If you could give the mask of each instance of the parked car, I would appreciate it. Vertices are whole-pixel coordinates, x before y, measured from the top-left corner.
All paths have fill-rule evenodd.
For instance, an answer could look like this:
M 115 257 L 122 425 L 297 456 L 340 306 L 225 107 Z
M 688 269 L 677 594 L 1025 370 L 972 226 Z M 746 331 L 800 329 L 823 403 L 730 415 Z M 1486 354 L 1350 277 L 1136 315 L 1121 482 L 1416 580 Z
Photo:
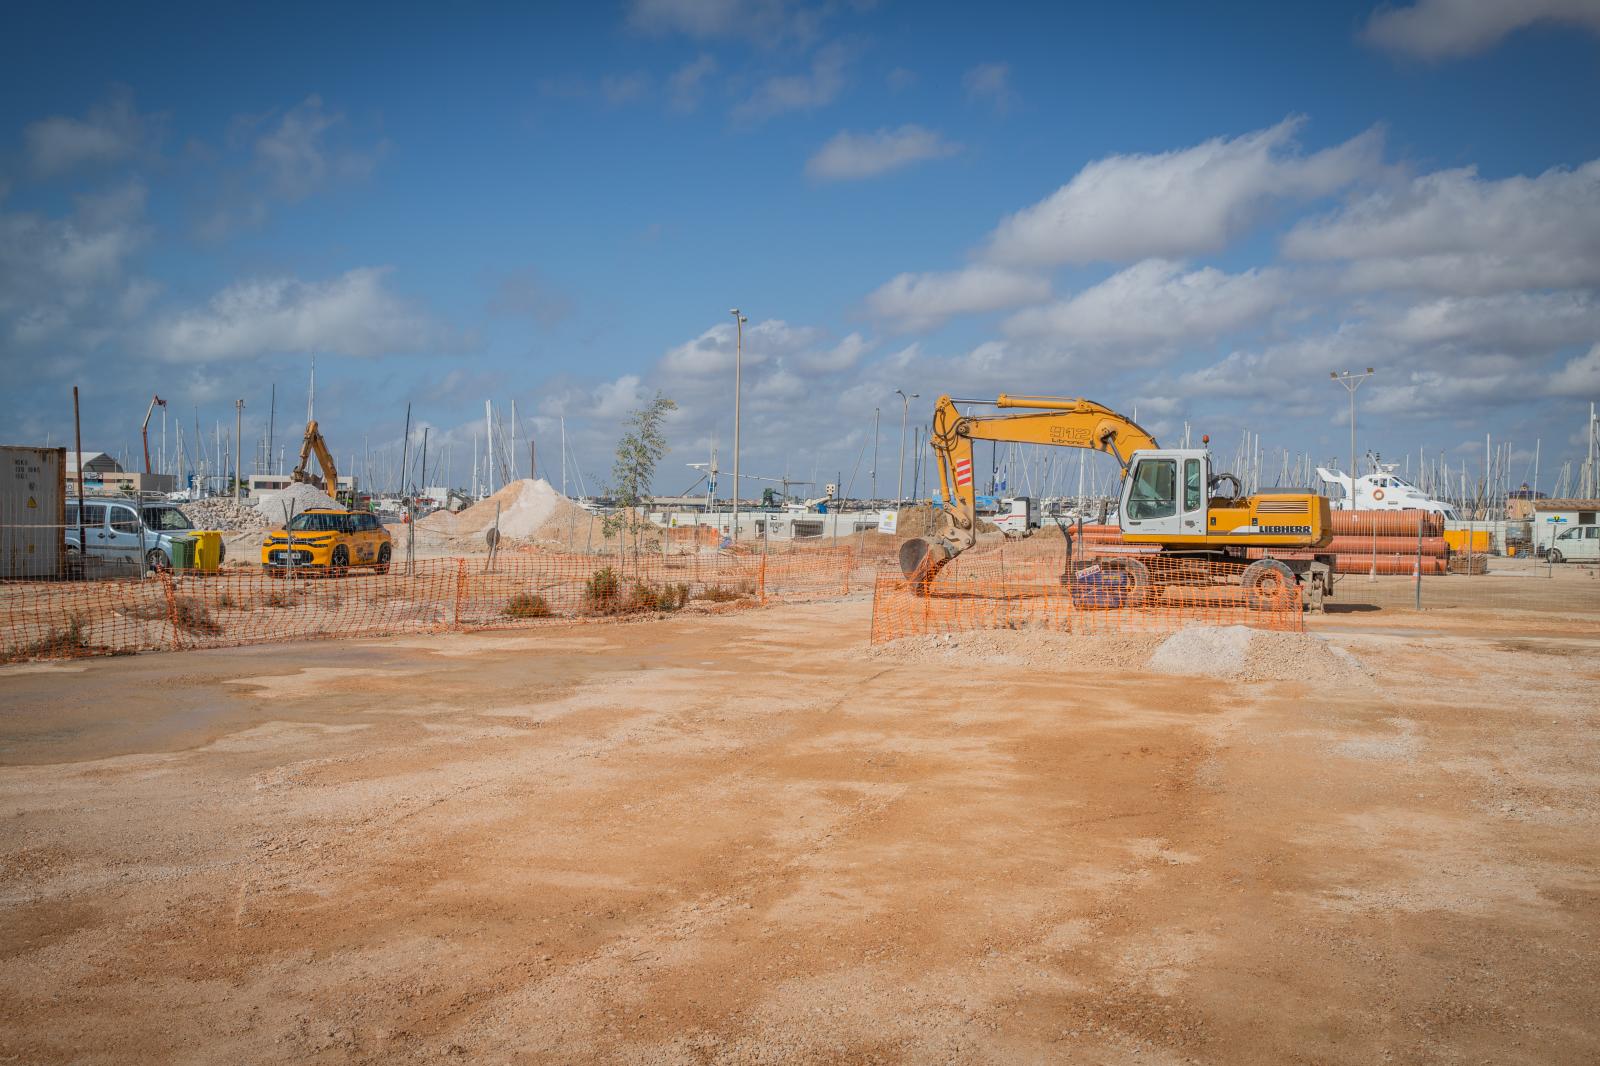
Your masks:
M 144 569 L 170 568 L 174 557 L 173 539 L 188 537 L 195 528 L 180 508 L 165 502 L 143 502 L 113 497 L 87 497 L 67 499 L 65 540 L 68 553 L 85 552 L 90 557 Z M 79 543 L 80 527 L 85 543 Z
M 1572 562 L 1600 562 L 1600 525 L 1581 525 L 1564 529 L 1547 549 L 1547 558 L 1551 563 Z
M 392 538 L 373 513 L 317 507 L 300 513 L 290 520 L 286 529 L 273 530 L 262 542 L 261 565 L 277 576 L 293 568 L 313 568 L 335 573 L 344 573 L 352 566 L 370 566 L 380 574 L 388 571 L 392 552 Z

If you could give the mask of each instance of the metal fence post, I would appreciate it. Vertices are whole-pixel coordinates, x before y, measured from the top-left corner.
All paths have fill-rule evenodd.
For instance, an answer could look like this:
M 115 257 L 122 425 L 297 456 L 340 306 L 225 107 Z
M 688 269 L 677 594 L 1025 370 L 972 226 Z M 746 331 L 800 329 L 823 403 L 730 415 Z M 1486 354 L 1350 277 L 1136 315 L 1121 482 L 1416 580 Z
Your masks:
M 1422 571 L 1423 530 L 1425 524 L 1419 519 L 1418 526 L 1417 552 L 1415 566 L 1415 607 L 1417 611 L 1421 609 Z
M 461 629 L 461 610 L 465 592 L 467 577 L 465 558 L 457 558 L 457 573 L 452 618 L 452 628 Z

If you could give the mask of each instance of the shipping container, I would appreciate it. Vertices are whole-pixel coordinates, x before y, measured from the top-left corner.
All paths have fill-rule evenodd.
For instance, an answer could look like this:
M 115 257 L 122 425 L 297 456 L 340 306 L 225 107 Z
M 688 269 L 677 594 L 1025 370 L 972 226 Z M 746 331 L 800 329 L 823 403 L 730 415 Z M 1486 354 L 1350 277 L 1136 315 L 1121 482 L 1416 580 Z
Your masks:
M 66 449 L 0 445 L 0 579 L 63 577 L 65 562 L 64 526 Z

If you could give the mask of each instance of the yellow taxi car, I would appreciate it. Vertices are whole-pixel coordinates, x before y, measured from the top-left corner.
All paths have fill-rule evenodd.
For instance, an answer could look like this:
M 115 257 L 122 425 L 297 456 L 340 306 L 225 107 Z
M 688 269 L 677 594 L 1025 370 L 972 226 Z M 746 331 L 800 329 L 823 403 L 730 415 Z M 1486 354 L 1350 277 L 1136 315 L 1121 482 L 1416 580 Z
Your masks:
M 295 568 L 305 568 L 337 574 L 346 572 L 352 566 L 369 566 L 379 573 L 387 573 L 392 553 L 392 537 L 373 514 L 332 508 L 312 508 L 295 515 L 286 528 L 271 531 L 261 545 L 261 563 L 269 572 L 279 576 Z

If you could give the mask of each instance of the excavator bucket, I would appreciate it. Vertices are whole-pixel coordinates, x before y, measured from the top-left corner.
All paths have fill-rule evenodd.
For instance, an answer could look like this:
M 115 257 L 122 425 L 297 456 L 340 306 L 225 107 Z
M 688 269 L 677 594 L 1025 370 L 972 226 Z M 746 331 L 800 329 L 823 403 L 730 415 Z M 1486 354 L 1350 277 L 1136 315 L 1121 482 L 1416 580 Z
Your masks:
M 903 574 L 919 595 L 926 595 L 929 586 L 940 569 L 953 557 L 948 547 L 940 541 L 931 541 L 915 537 L 903 543 L 899 550 L 899 563 Z

